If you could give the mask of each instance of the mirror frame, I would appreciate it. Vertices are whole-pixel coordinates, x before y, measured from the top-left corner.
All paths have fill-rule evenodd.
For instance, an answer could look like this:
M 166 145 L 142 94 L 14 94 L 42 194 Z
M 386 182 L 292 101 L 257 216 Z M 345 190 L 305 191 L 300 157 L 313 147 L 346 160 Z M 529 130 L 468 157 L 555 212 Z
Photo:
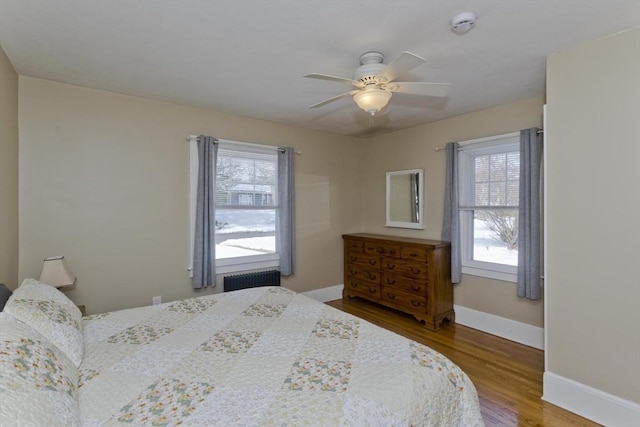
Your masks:
M 407 228 L 414 229 L 424 229 L 423 217 L 424 207 L 424 169 L 410 169 L 408 170 L 392 171 L 386 173 L 386 218 L 385 227 Z M 418 200 L 418 208 L 417 221 L 413 222 L 393 221 L 391 217 L 391 180 L 392 176 L 405 175 L 409 174 L 418 174 L 418 181 L 417 179 L 418 188 L 417 194 Z

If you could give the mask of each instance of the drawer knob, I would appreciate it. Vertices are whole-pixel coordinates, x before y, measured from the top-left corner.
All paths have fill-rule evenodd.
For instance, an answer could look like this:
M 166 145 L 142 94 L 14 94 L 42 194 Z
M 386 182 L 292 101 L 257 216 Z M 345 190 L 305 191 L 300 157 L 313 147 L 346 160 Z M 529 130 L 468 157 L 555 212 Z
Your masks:
M 421 269 L 417 268 L 411 267 L 411 272 L 414 274 L 419 274 L 421 271 Z
M 378 277 L 374 274 L 369 273 L 368 276 L 370 280 L 374 280 Z
M 410 253 L 410 257 L 413 257 L 414 258 L 418 256 L 417 253 Z
M 375 293 L 377 292 L 377 288 L 373 287 L 370 286 L 369 289 L 370 293 Z
M 387 284 L 388 284 L 392 285 L 396 283 L 396 282 L 395 278 L 394 280 L 388 278 L 387 280 Z
M 394 298 L 395 300 L 395 295 L 391 293 L 387 292 L 387 296 L 388 298 L 393 300 Z
M 412 290 L 418 292 L 416 291 L 420 291 L 421 287 L 417 285 L 413 285 L 413 283 L 411 286 Z
M 397 265 L 393 264 L 389 264 L 388 262 L 387 267 L 387 269 L 391 270 L 395 269 L 395 266 Z
M 411 300 L 411 302 L 414 307 L 418 307 L 420 306 L 420 302 L 419 301 Z
M 372 266 L 375 266 L 377 264 L 377 260 L 369 260 L 369 264 Z

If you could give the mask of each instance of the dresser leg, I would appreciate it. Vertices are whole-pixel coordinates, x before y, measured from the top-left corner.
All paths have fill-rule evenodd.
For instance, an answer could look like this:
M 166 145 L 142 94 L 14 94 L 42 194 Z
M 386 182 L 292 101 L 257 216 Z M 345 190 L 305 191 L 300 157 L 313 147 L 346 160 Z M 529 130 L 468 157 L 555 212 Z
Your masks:
M 436 320 L 435 323 L 435 329 L 433 330 L 439 330 L 444 322 L 445 320 L 450 324 L 454 324 L 455 322 L 455 313 L 451 313 L 451 314 L 444 316 L 441 318 Z

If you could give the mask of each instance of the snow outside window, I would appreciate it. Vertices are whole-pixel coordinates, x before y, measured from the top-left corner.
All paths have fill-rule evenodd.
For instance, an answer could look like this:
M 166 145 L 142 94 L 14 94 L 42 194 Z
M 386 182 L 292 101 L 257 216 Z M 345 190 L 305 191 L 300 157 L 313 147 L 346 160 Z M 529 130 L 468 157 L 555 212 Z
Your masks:
M 518 247 L 518 216 L 520 159 L 519 148 L 519 133 L 510 134 L 461 143 L 459 154 L 459 196 L 461 235 L 462 273 L 515 282 L 517 281 Z
M 216 171 L 216 183 L 215 196 L 216 204 L 215 227 L 216 257 L 216 273 L 225 273 L 260 268 L 279 267 L 279 258 L 276 247 L 277 175 L 277 152 L 272 148 L 255 144 L 239 143 L 220 140 L 219 144 Z M 192 223 L 195 215 L 195 192 L 197 185 L 197 145 L 192 141 L 191 156 L 191 191 Z M 192 225 L 191 234 L 192 238 L 196 226 Z

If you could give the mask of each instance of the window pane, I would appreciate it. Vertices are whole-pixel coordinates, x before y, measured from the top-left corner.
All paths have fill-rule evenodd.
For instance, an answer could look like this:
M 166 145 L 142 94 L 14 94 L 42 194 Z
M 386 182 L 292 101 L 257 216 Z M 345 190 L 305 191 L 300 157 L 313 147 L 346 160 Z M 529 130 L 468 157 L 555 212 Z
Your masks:
M 475 188 L 475 205 L 480 206 L 489 206 L 489 182 L 484 182 L 482 183 L 476 183 Z
M 265 182 L 272 183 L 275 181 L 276 171 L 276 166 L 275 161 L 267 161 L 257 160 L 255 163 L 255 175 L 256 181 L 261 182 Z
M 492 182 L 490 190 L 490 205 L 495 206 L 500 206 L 505 205 L 506 199 L 504 181 L 502 182 Z
M 473 260 L 517 266 L 518 262 L 518 209 L 489 210 L 477 210 L 474 212 L 473 237 Z
M 483 156 L 479 156 L 475 157 L 475 182 L 489 182 L 489 158 L 488 154 Z
M 519 180 L 520 162 L 520 152 L 508 152 L 507 155 L 507 179 L 512 180 Z
M 271 209 L 266 210 L 216 209 L 216 228 L 215 232 L 216 248 L 216 259 L 231 258 L 236 257 L 275 253 L 275 210 Z
M 511 206 L 519 206 L 519 180 L 511 180 L 507 182 L 507 190 L 506 205 Z
M 504 181 L 506 178 L 506 153 L 498 153 L 490 156 L 490 181 Z
M 219 150 L 216 179 L 216 206 L 276 206 L 276 156 L 256 153 L 238 152 L 227 150 Z

